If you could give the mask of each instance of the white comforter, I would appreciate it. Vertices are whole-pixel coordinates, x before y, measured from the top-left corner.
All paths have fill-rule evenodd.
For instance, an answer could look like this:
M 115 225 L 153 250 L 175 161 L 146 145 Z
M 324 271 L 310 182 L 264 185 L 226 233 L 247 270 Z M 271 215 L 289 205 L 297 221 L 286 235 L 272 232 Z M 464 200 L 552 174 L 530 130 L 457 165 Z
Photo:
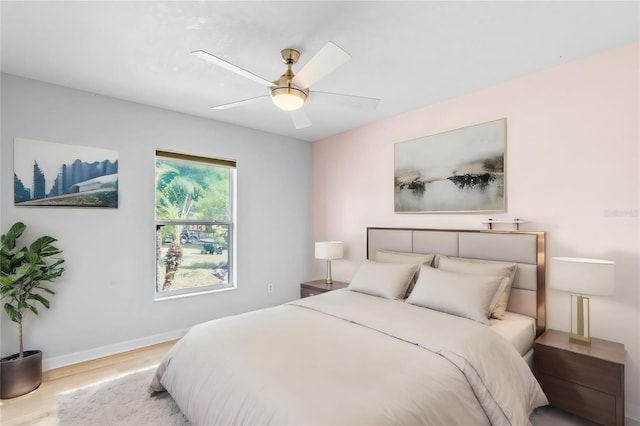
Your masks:
M 168 391 L 193 425 L 229 425 L 244 424 L 267 425 L 402 425 L 528 425 L 531 410 L 548 402 L 530 370 L 516 350 L 504 339 L 485 326 L 468 320 L 420 307 L 345 290 L 340 290 L 283 305 L 196 325 L 170 351 L 159 366 L 151 386 L 152 391 Z

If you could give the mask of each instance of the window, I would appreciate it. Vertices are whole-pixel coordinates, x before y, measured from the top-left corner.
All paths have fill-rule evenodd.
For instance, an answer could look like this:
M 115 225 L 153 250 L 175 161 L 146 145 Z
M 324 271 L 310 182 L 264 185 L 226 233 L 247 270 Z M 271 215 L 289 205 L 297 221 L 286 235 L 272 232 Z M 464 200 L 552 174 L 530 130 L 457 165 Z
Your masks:
M 233 268 L 235 161 L 201 157 L 164 151 L 156 151 L 155 179 L 156 269 L 156 298 L 160 298 L 234 288 Z

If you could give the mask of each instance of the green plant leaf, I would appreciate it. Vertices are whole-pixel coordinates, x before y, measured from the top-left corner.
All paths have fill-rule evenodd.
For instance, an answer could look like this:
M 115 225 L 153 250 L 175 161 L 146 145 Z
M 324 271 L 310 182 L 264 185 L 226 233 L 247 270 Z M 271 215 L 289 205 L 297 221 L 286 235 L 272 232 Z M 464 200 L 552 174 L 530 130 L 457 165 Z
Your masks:
M 36 308 L 35 306 L 31 305 L 29 305 L 29 309 L 36 315 L 39 315 L 39 313 Z
M 10 278 L 7 276 L 0 275 L 0 286 L 9 286 L 13 285 L 14 281 Z
M 48 300 L 42 296 L 38 294 L 30 294 L 28 297 L 29 300 L 35 300 L 39 302 L 48 309 L 50 308 L 50 305 Z
M 42 257 L 48 257 L 57 254 L 62 252 L 57 248 L 50 243 L 58 241 L 54 238 L 49 236 L 42 236 L 32 243 L 30 247 L 30 251 L 37 254 Z
M 54 291 L 48 288 L 44 287 L 37 287 L 40 289 L 52 295 L 56 294 L 55 293 Z
M 15 308 L 15 307 L 8 303 L 5 303 L 4 308 L 10 318 L 12 322 L 19 323 L 23 322 L 22 321 L 22 315 L 20 311 Z
M 16 292 L 15 288 L 14 288 L 10 286 L 2 286 L 4 287 L 0 287 L 0 298 L 3 299 L 12 297 L 15 292 Z
M 10 228 L 8 232 L 0 237 L 0 243 L 2 247 L 6 247 L 11 250 L 15 247 L 16 241 L 24 232 L 26 228 L 25 224 L 21 222 L 17 222 Z
M 41 261 L 41 257 L 39 253 L 31 250 L 24 252 L 24 256 L 27 261 L 31 264 L 39 264 Z

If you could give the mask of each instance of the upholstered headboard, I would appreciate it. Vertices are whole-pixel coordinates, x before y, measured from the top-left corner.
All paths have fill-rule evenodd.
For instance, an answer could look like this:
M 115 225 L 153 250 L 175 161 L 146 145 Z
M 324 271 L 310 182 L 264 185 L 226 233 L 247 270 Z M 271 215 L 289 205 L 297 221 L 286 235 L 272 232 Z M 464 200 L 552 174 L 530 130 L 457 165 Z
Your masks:
M 536 318 L 537 335 L 544 332 L 546 324 L 545 291 L 545 232 L 509 231 L 453 230 L 429 229 L 368 227 L 367 232 L 367 258 L 374 258 L 376 249 L 381 249 L 428 254 L 437 254 L 458 257 L 510 262 L 518 263 L 518 267 L 511 291 L 507 310 Z

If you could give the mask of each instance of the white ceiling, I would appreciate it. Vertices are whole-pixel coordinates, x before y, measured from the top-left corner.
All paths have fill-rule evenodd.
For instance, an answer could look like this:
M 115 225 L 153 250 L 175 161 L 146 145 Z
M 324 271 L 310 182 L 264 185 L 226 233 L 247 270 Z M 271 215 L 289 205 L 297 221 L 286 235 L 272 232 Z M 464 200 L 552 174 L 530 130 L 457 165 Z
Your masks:
M 160 1 L 73 1 L 59 2 L 1 1 L 1 68 L 4 72 L 149 105 L 311 141 L 551 67 L 640 39 L 639 2 L 513 1 L 328 2 Z M 288 113 L 275 108 L 267 97 L 261 104 L 220 111 L 210 110 L 212 106 L 268 94 L 265 87 L 190 55 L 189 51 L 203 49 L 271 81 L 279 77 L 285 69 L 278 52 L 288 46 L 302 51 L 297 71 L 328 41 L 332 41 L 351 54 L 352 60 L 311 87 L 315 90 L 378 98 L 382 100 L 375 112 L 360 111 L 310 96 L 304 108 L 314 126 L 295 130 Z

